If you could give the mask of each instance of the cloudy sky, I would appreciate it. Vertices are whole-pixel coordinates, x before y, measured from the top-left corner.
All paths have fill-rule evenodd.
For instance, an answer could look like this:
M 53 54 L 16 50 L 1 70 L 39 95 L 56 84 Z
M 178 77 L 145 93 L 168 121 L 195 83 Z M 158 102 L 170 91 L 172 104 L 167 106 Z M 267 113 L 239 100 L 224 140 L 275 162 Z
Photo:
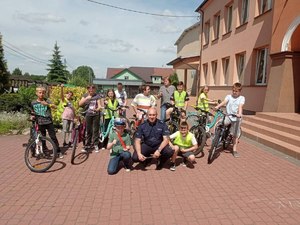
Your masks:
M 125 11 L 84 0 L 1 0 L 0 31 L 3 37 L 3 43 L 9 70 L 13 71 L 17 67 L 21 69 L 23 73 L 28 72 L 32 74 L 47 74 L 47 64 L 52 55 L 55 41 L 60 48 L 61 54 L 66 60 L 70 73 L 79 66 L 84 65 L 92 66 L 97 78 L 105 77 L 107 67 L 118 67 L 141 66 L 162 67 L 176 57 L 176 48 L 174 44 L 184 30 L 198 21 L 198 13 L 194 13 L 196 9 L 204 0 L 94 0 L 97 2 L 111 5 L 122 8 L 150 13 L 177 16 L 195 16 L 193 17 L 173 17 L 153 16 Z

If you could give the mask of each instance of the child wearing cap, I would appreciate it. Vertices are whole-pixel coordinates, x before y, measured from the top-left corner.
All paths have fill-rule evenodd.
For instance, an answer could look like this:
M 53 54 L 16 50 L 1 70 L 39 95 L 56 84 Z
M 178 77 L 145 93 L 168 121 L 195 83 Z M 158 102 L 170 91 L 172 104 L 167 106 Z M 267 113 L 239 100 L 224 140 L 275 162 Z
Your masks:
M 125 120 L 121 118 L 116 118 L 114 122 L 115 128 L 110 134 L 107 146 L 107 149 L 110 150 L 110 160 L 109 162 L 107 171 L 109 175 L 117 174 L 118 170 L 119 164 L 122 160 L 125 169 L 128 173 L 131 169 L 130 168 L 131 155 L 130 151 L 131 145 L 131 140 L 129 134 L 126 132 L 124 132 L 126 125 Z

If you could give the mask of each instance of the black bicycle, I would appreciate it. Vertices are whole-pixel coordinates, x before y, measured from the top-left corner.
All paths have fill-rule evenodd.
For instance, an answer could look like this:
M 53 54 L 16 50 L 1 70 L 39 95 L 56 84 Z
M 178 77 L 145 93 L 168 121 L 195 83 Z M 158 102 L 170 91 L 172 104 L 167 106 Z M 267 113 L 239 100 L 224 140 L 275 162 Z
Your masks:
M 230 124 L 226 126 L 224 122 L 226 117 L 228 117 L 230 120 L 230 116 L 234 117 L 238 117 L 234 114 L 226 114 L 220 109 L 218 109 L 217 112 L 223 114 L 222 120 L 219 121 L 216 126 L 214 136 L 212 140 L 211 148 L 209 152 L 208 159 L 208 164 L 212 163 L 216 154 L 216 150 L 222 146 L 225 151 L 233 141 L 233 137 L 230 133 L 230 130 L 231 124 Z
M 56 160 L 57 156 L 57 147 L 53 141 L 48 137 L 43 136 L 40 132 L 38 127 L 37 120 L 38 115 L 32 114 L 35 117 L 29 120 L 32 121 L 32 125 L 30 129 L 30 137 L 27 144 L 25 144 L 26 148 L 24 156 L 26 166 L 31 170 L 31 171 L 40 173 L 48 170 L 52 167 Z
M 171 114 L 170 113 L 170 118 L 167 120 L 165 120 L 166 125 L 167 125 L 170 132 L 172 134 L 179 130 L 179 126 L 181 119 L 182 110 L 177 107 L 174 105 L 168 103 L 166 104 L 167 108 L 173 108 L 173 110 Z

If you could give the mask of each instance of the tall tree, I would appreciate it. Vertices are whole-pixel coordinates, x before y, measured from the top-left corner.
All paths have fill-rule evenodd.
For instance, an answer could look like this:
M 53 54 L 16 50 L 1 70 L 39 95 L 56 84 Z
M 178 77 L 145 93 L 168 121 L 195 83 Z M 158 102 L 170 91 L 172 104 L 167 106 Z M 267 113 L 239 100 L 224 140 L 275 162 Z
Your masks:
M 4 52 L 2 42 L 2 36 L 0 33 L 0 93 L 3 93 L 4 91 L 9 89 L 9 73 L 7 69 L 7 64 L 4 56 Z
M 22 72 L 19 68 L 15 68 L 12 73 L 11 75 L 16 76 L 22 76 Z
M 51 82 L 67 83 L 65 82 L 67 81 L 66 74 L 66 67 L 63 63 L 62 61 L 62 57 L 60 54 L 59 48 L 56 41 L 54 48 L 52 57 L 54 57 L 50 60 L 50 64 L 48 64 L 49 68 L 50 69 L 46 69 L 49 71 L 47 76 L 47 80 Z
M 92 68 L 88 66 L 78 66 L 72 73 L 72 77 L 70 83 L 74 82 L 72 81 L 76 81 L 80 80 L 81 82 L 81 84 L 84 80 L 86 84 L 91 83 L 95 77 L 95 76 L 94 72 Z M 82 79 L 77 79 L 80 78 Z M 74 85 L 76 85 L 75 83 Z
M 177 86 L 177 85 L 179 82 L 178 76 L 176 72 L 174 72 L 170 77 L 171 83 L 172 85 Z

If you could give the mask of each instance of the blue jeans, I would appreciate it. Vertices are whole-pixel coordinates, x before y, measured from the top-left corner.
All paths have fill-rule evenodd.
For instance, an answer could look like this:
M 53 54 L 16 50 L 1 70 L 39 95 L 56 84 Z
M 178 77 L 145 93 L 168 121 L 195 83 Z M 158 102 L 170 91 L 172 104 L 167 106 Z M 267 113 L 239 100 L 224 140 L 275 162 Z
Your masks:
M 116 174 L 118 170 L 119 162 L 122 160 L 126 168 L 129 168 L 130 166 L 131 153 L 128 151 L 124 151 L 122 152 L 114 157 L 115 158 L 111 158 L 109 162 L 107 171 L 109 175 L 111 175 Z
M 160 117 L 161 121 L 163 121 L 164 122 L 166 118 L 166 112 L 167 108 L 165 104 L 164 103 L 161 107 Z

